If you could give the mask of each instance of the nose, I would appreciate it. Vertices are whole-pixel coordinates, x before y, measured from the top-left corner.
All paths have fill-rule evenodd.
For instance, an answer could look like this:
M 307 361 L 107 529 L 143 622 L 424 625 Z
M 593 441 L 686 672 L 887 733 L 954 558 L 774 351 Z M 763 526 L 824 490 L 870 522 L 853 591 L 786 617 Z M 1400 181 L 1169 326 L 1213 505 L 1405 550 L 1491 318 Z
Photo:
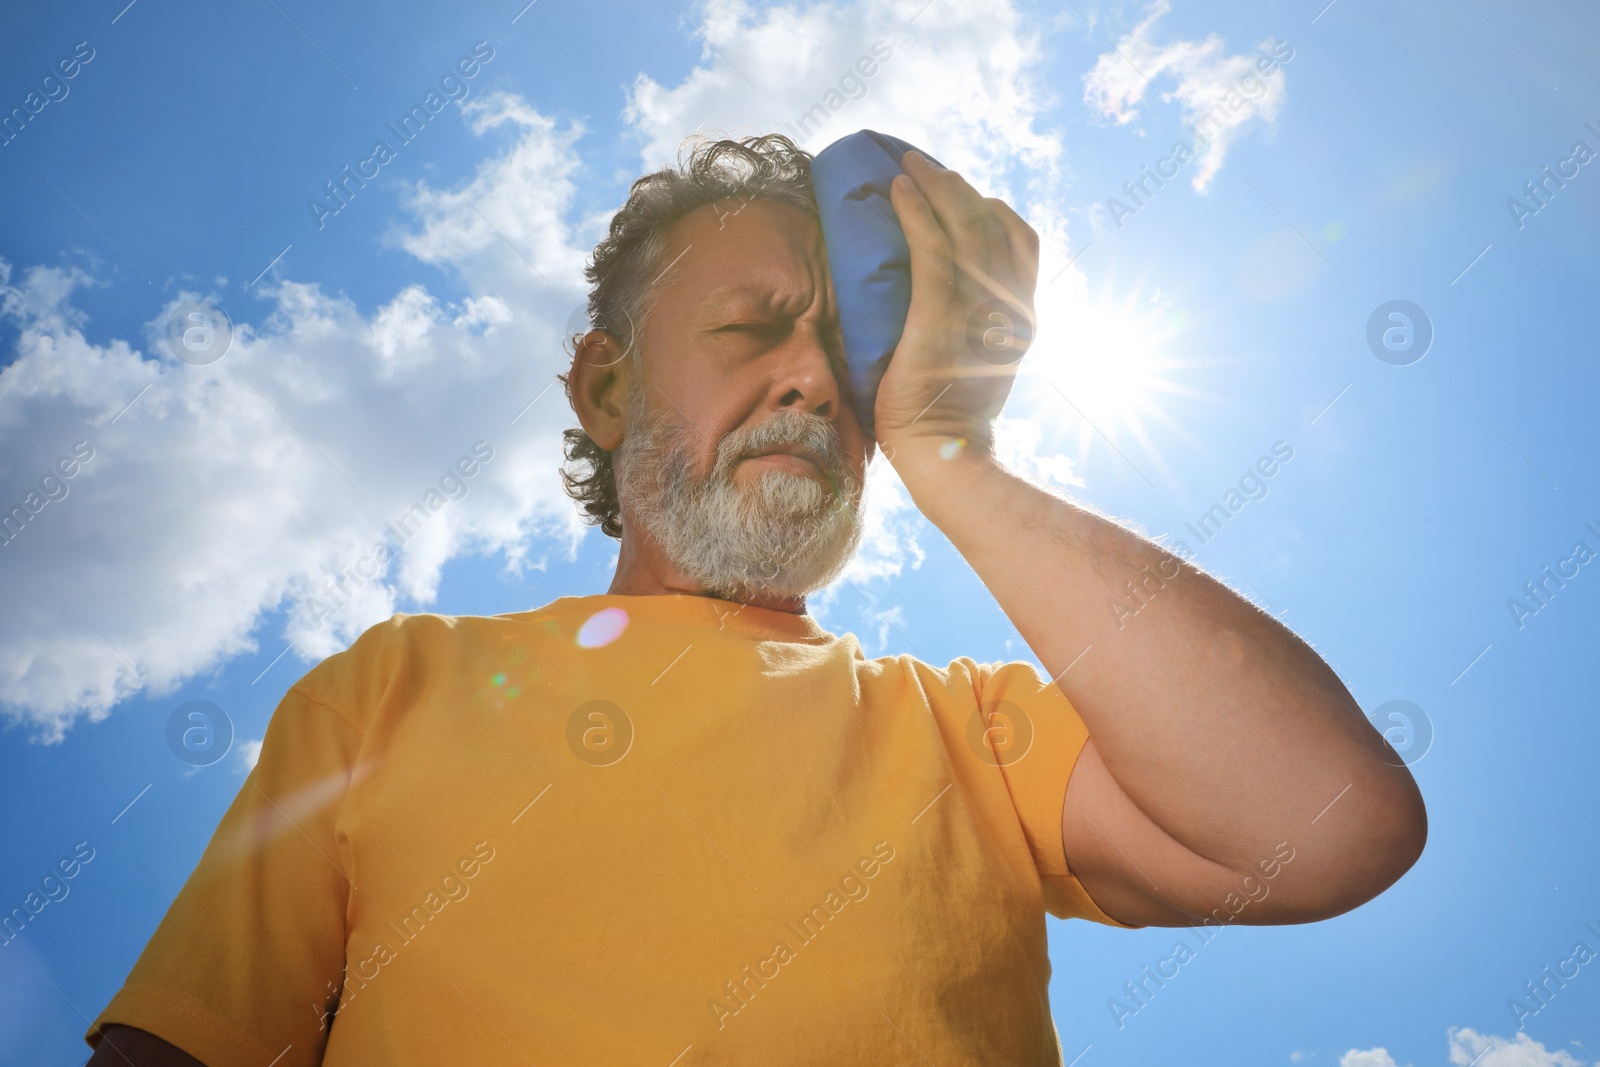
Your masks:
M 824 332 L 825 327 L 798 321 L 785 344 L 776 353 L 777 370 L 772 384 L 770 398 L 774 408 L 794 408 L 832 420 L 839 415 L 843 401 L 841 385 L 835 367 L 842 362 L 842 355 Z

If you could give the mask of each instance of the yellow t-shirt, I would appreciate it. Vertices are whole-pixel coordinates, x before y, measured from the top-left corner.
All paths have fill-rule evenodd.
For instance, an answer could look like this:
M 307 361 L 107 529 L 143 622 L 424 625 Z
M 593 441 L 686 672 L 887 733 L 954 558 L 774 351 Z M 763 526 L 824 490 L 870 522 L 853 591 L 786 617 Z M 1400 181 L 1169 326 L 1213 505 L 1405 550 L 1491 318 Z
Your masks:
M 90 1029 L 117 1022 L 148 1030 L 213 1067 L 237 1065 L 568 1064 L 1058 1064 L 1061 1055 L 1047 1000 L 1046 913 L 1122 926 L 1099 910 L 1067 868 L 1061 833 L 1063 790 L 1088 733 L 1066 698 L 1025 662 L 983 665 L 961 657 L 942 670 L 907 656 L 866 659 L 853 635 L 830 635 L 814 619 L 702 596 L 564 596 L 542 610 L 491 617 L 397 615 L 314 668 L 289 690 L 271 718 L 257 764 L 123 987 Z

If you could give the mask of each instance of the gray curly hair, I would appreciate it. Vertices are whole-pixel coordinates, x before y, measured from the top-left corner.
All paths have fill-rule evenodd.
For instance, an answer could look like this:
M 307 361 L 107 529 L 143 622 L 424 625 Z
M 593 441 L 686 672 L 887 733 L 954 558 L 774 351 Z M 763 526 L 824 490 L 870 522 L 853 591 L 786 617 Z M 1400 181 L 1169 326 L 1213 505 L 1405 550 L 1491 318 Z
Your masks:
M 597 245 L 584 271 L 590 288 L 587 304 L 590 328 L 603 330 L 619 344 L 636 369 L 641 358 L 636 341 L 660 291 L 663 262 L 669 249 L 664 233 L 669 226 L 699 207 L 727 198 L 764 198 L 794 206 L 816 218 L 817 210 L 809 172 L 813 156 L 781 133 L 737 139 L 690 137 L 680 147 L 678 164 L 634 180 L 626 202 L 611 219 L 607 236 Z M 615 539 L 622 536 L 621 512 L 612 453 L 600 447 L 580 426 L 564 430 L 563 484 L 567 493 L 579 504 L 584 520 Z M 629 410 L 638 399 L 641 375 L 630 377 Z M 557 375 L 572 402 L 570 374 Z M 582 334 L 569 338 L 575 346 Z

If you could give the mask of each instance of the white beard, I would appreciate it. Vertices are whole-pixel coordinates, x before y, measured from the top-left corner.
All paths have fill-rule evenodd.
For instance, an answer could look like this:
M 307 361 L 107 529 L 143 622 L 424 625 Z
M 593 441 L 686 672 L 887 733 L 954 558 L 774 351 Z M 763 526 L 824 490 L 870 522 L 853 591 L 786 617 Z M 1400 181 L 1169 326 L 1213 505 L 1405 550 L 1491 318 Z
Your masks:
M 625 518 L 640 524 L 683 575 L 719 597 L 741 601 L 757 596 L 795 598 L 821 588 L 838 575 L 857 549 L 863 531 L 859 510 L 864 486 L 850 469 L 833 427 L 822 417 L 792 409 L 781 410 L 754 427 L 732 432 L 720 442 L 712 471 L 703 478 L 695 473 L 689 447 L 693 428 L 652 417 L 638 397 L 630 399 L 625 435 L 615 457 L 619 499 L 626 504 Z M 779 469 L 766 470 L 742 487 L 733 480 L 739 461 L 753 452 L 766 451 L 779 444 L 802 446 L 820 457 L 829 485 L 812 476 Z

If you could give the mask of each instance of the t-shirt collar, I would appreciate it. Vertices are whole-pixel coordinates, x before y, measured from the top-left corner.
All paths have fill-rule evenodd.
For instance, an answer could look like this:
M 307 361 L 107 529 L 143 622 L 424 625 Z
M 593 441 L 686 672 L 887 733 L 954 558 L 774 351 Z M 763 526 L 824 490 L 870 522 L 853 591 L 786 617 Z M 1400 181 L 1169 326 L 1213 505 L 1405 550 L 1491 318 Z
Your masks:
M 582 596 L 562 596 L 532 614 L 539 615 L 554 614 L 570 620 L 575 628 L 601 610 L 618 609 L 626 612 L 629 622 L 646 621 L 735 631 L 768 640 L 817 641 L 832 639 L 835 635 L 821 626 L 813 616 L 760 607 L 703 595 L 681 594 L 624 595 L 607 593 Z

